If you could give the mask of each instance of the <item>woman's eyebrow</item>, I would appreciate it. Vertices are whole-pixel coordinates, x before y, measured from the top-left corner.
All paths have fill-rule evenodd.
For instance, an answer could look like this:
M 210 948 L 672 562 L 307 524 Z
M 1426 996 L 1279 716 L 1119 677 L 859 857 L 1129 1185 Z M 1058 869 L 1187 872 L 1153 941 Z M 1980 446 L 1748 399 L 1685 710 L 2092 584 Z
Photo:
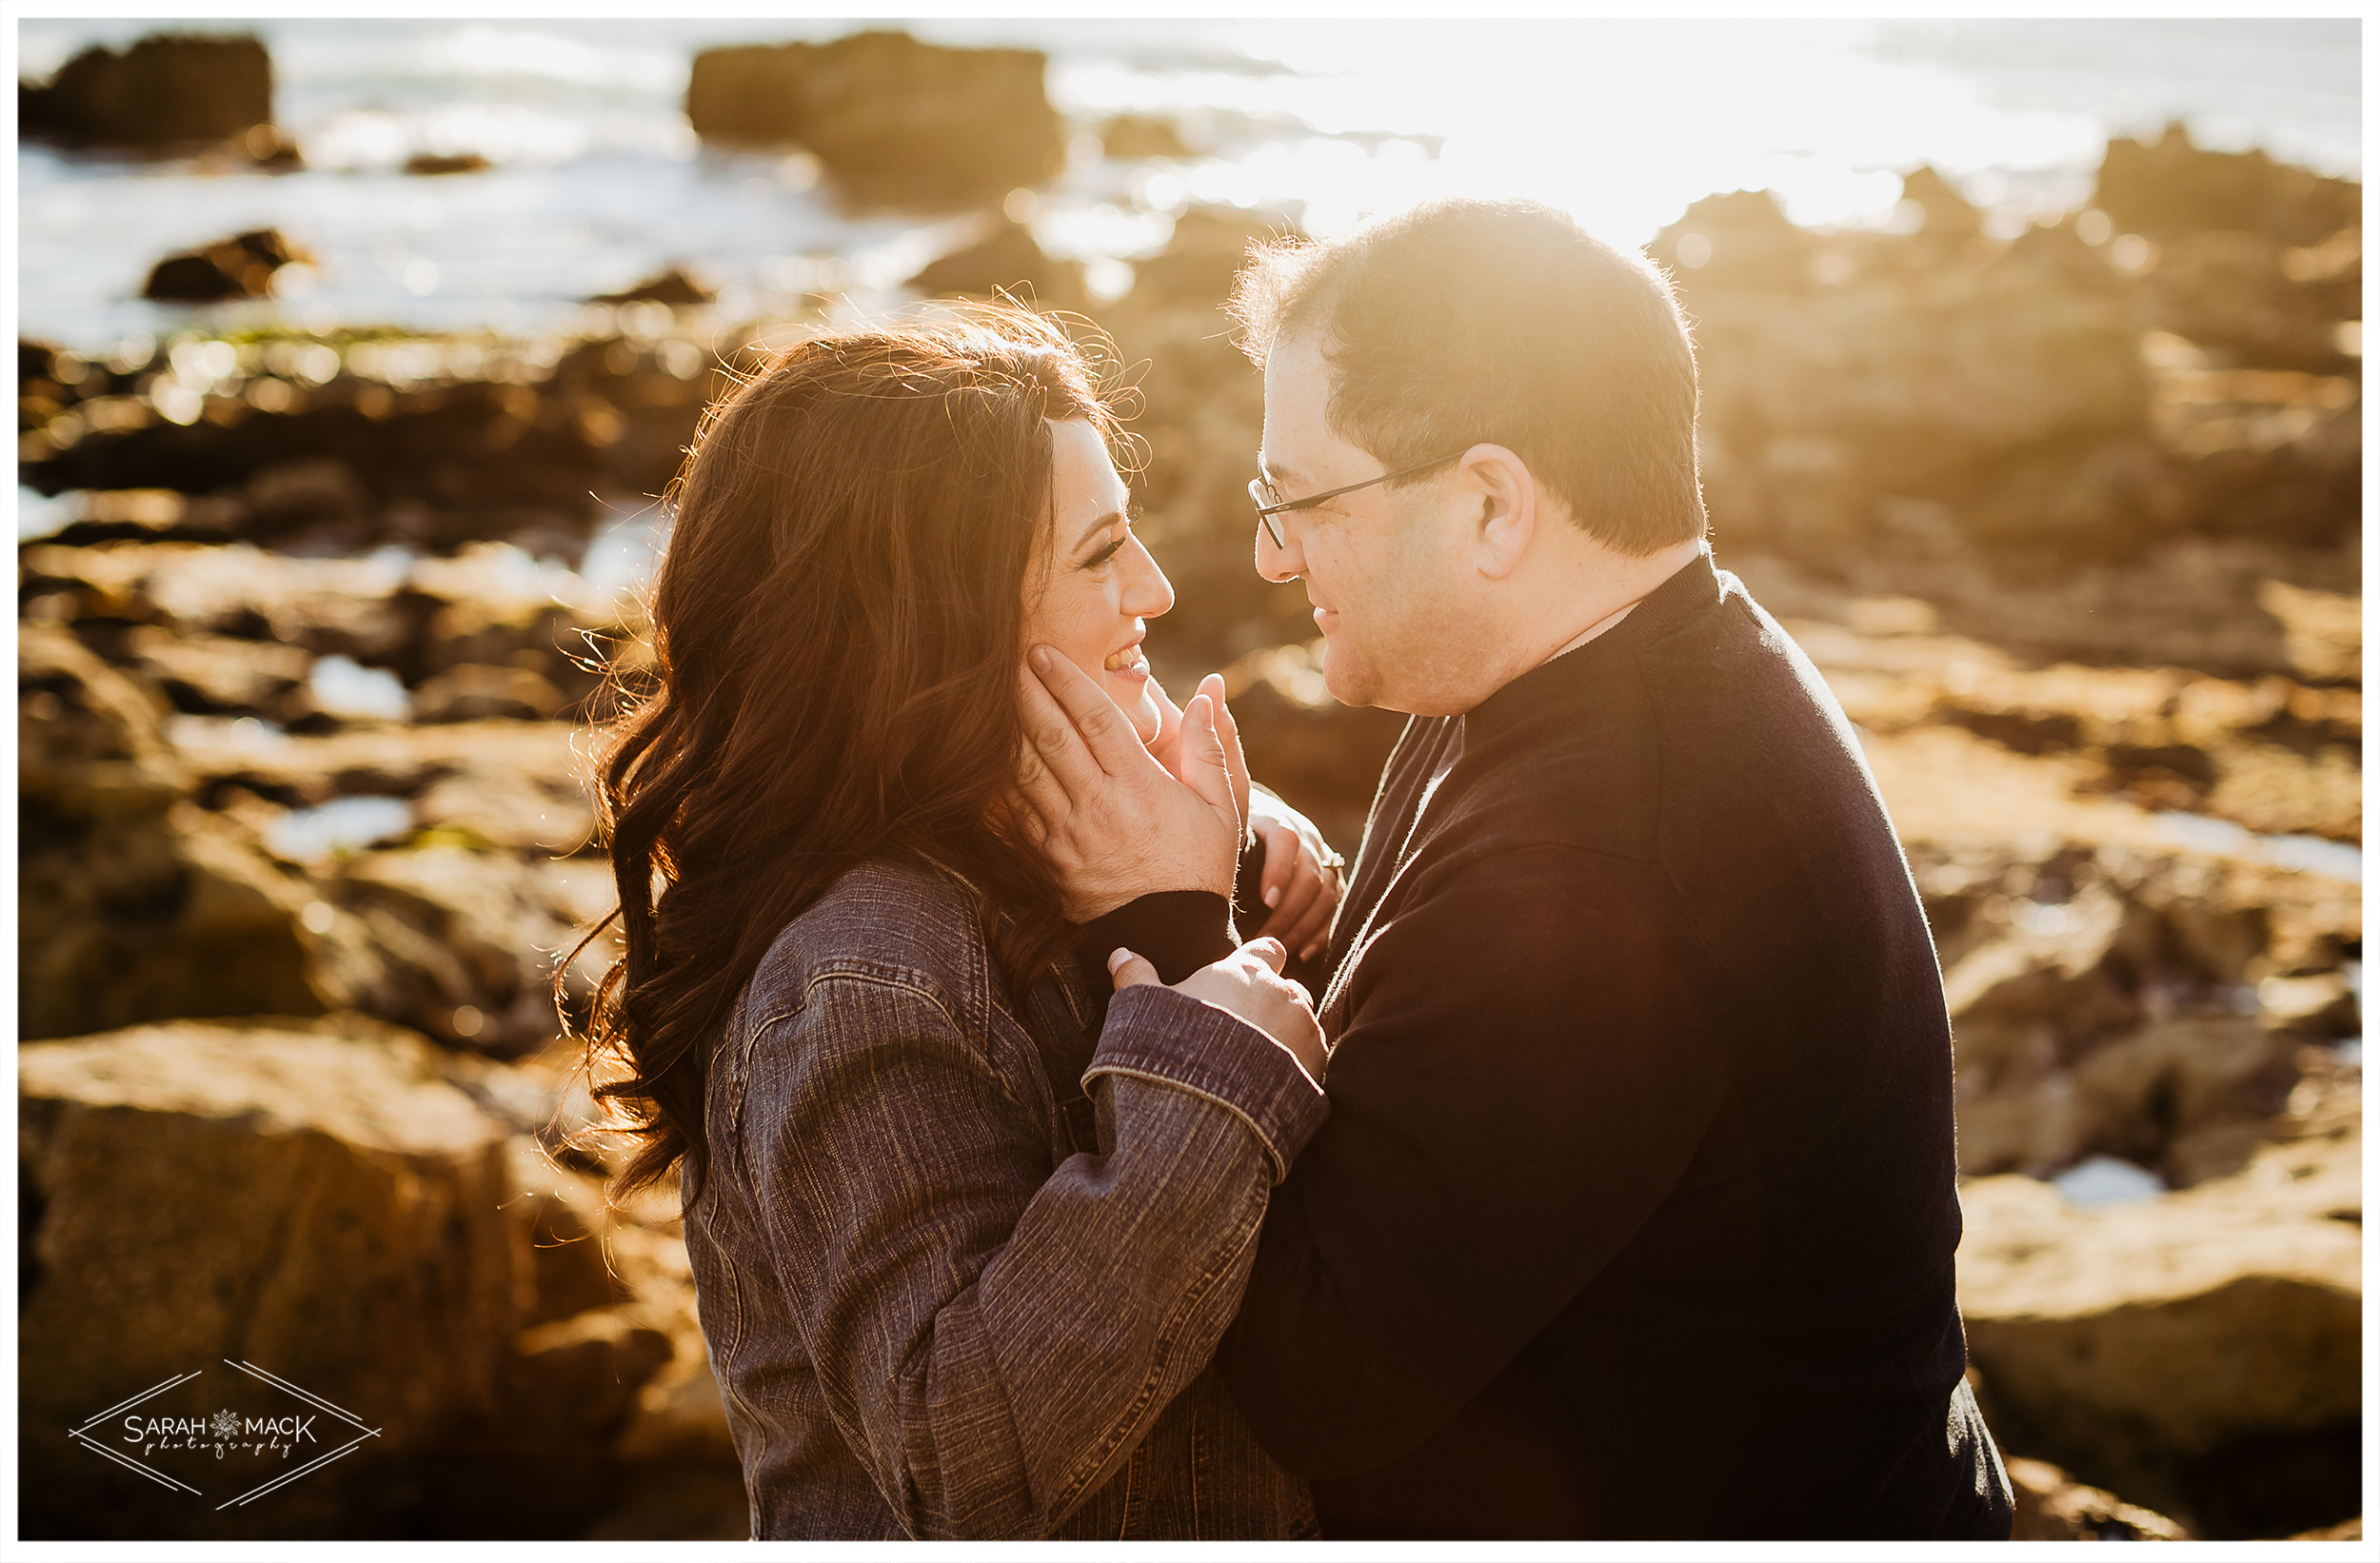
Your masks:
M 1127 519 L 1124 509 L 1120 508 L 1105 513 L 1089 524 L 1078 539 L 1078 549 L 1088 542 L 1096 535 Z

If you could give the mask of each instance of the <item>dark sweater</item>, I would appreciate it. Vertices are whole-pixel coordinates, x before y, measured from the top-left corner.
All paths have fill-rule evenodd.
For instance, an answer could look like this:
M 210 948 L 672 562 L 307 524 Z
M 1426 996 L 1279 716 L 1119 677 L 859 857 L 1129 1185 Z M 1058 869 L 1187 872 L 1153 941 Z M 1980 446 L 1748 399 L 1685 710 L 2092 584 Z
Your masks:
M 1330 1117 L 1272 1199 L 1248 1291 L 1220 1359 L 1248 1423 L 1283 1465 L 1314 1478 L 1325 1534 L 1342 1536 L 2006 1536 L 2006 1480 L 1961 1378 L 1966 1360 L 1952 1268 L 1959 1237 L 1949 1031 L 1935 955 L 1905 861 L 1847 722 L 1812 665 L 1732 578 L 1697 558 L 1600 638 L 1517 679 L 1465 716 L 1414 720 L 1388 763 L 1329 954 Z

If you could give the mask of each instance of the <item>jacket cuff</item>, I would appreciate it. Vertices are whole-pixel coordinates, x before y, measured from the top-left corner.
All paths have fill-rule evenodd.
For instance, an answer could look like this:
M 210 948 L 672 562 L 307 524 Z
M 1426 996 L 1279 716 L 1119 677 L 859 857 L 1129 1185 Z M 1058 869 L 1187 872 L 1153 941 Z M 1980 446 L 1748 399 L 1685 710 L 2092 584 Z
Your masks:
M 1196 971 L 1231 954 L 1239 946 L 1228 901 L 1212 891 L 1160 891 L 1140 897 L 1085 924 L 1076 946 L 1079 963 L 1097 988 L 1107 980 L 1106 960 L 1121 945 L 1149 960 L 1165 984 L 1177 983 Z
M 1288 1050 L 1229 1012 L 1164 986 L 1139 984 L 1116 994 L 1083 1083 L 1103 1073 L 1130 1076 L 1185 1090 L 1223 1107 L 1247 1124 L 1264 1150 L 1276 1184 L 1286 1175 L 1289 1165 L 1327 1116 L 1327 1098 Z

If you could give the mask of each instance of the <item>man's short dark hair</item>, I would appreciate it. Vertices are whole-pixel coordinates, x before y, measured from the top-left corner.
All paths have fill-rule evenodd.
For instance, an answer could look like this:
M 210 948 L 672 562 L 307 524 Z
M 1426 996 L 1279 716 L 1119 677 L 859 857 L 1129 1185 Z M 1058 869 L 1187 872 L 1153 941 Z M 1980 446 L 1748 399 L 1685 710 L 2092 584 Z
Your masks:
M 1667 279 L 1648 259 L 1592 238 L 1566 214 L 1532 202 L 1435 201 L 1333 240 L 1262 245 L 1236 279 L 1229 307 L 1246 330 L 1241 345 L 1260 366 L 1276 340 L 1311 336 L 1332 372 L 1328 420 L 1335 432 L 1396 469 L 1479 441 L 1510 446 L 1591 536 L 1634 556 L 1702 536 L 1706 528 L 1695 450 L 1696 376 L 1690 336 Z

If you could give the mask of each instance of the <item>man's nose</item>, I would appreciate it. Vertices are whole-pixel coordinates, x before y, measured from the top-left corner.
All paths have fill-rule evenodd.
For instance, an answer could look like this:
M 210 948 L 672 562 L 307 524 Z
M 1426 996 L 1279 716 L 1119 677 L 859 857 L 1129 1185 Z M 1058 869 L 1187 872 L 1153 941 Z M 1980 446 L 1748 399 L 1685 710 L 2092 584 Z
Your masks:
M 1256 532 L 1254 564 L 1257 573 L 1266 581 L 1280 584 L 1295 580 L 1303 573 L 1302 547 L 1295 528 L 1284 513 L 1268 518 L 1260 518 Z M 1275 527 L 1279 527 L 1281 542 L 1277 544 L 1272 534 Z

